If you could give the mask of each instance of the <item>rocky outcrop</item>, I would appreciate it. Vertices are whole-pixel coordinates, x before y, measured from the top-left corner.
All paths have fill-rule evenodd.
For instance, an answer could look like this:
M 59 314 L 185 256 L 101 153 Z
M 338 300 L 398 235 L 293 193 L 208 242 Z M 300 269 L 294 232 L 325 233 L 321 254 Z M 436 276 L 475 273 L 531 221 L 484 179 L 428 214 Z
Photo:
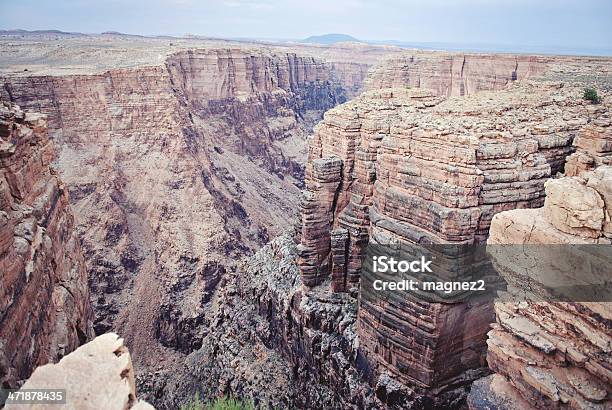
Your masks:
M 137 399 L 136 394 L 134 372 L 129 351 L 124 344 L 122 339 L 112 332 L 100 336 L 80 347 L 60 360 L 57 364 L 48 364 L 37 368 L 23 386 L 24 390 L 32 389 L 37 390 L 46 389 L 53 390 L 62 389 L 65 400 L 64 408 L 71 409 L 110 409 L 122 410 L 126 409 L 153 410 L 152 406 L 145 402 Z M 29 409 L 47 409 L 50 404 L 30 404 Z M 8 403 L 6 409 L 20 409 L 24 405 Z
M 591 170 L 601 165 L 612 165 L 612 129 L 611 120 L 609 114 L 609 106 L 603 105 L 594 105 L 589 107 L 590 115 L 593 119 L 587 126 L 583 128 L 572 144 L 576 147 L 576 152 L 567 158 L 567 162 L 565 166 L 565 175 L 570 176 L 577 176 L 586 171 Z
M 586 121 L 586 106 L 580 97 L 581 89 L 554 84 L 521 83 L 501 92 L 443 100 L 427 90 L 393 89 L 367 92 L 360 97 L 325 114 L 324 121 L 317 126 L 309 150 L 298 262 L 305 285 L 312 287 L 330 281 L 332 291 L 355 291 L 360 279 L 361 263 L 366 245 L 392 243 L 477 244 L 486 241 L 491 220 L 496 213 L 509 209 L 540 207 L 544 199 L 544 181 L 562 168 L 566 156 L 572 152 L 571 141 Z M 408 388 L 408 398 L 432 405 L 456 404 L 465 396 L 467 386 L 484 368 L 485 336 L 493 316 L 491 303 L 434 303 L 402 293 L 391 302 L 383 299 L 368 287 L 374 278 L 362 279 L 357 327 L 363 361 L 374 385 L 382 377 L 390 377 Z
M 488 246 L 498 250 L 492 254 L 496 267 L 509 284 L 508 291 L 501 294 L 495 305 L 497 322 L 489 333 L 487 362 L 496 375 L 483 380 L 473 387 L 470 402 L 472 408 L 480 408 L 478 402 L 483 398 L 496 404 L 502 394 L 517 402 L 528 402 L 527 408 L 571 408 L 590 409 L 611 407 L 612 375 L 610 368 L 610 338 L 612 313 L 609 301 L 610 261 L 612 257 L 609 235 L 603 228 L 609 217 L 608 207 L 612 177 L 612 167 L 600 166 L 593 171 L 585 172 L 578 177 L 565 177 L 546 182 L 546 200 L 543 208 L 502 212 L 493 218 Z M 554 292 L 567 284 L 594 284 L 587 296 L 558 300 Z M 521 244 L 522 251 L 514 252 L 510 250 L 512 244 Z M 604 302 L 588 297 L 603 292 Z M 553 275 L 547 273 L 549 266 L 554 268 Z
M 93 337 L 92 321 L 93 315 L 90 303 L 86 269 L 69 204 L 67 189 L 50 166 L 55 156 L 53 144 L 47 136 L 47 123 L 44 115 L 22 111 L 16 106 L 0 101 L 0 270 L 2 274 L 0 278 L 0 383 L 3 388 L 14 388 L 31 374 L 35 367 L 59 359 Z
M 337 228 L 349 231 L 346 271 L 332 280 L 336 290 L 348 289 L 357 281 L 362 248 L 376 232 L 370 228 L 374 225 L 417 243 L 421 241 L 465 243 L 484 243 L 492 215 L 503 210 L 520 207 L 537 207 L 543 204 L 545 179 L 561 169 L 565 157 L 572 152 L 571 141 L 586 121 L 585 107 L 578 95 L 579 91 L 553 84 L 545 86 L 533 84 L 519 86 L 502 93 L 481 94 L 472 98 L 442 100 L 425 90 L 396 90 L 372 91 L 353 101 L 326 113 L 324 121 L 317 126 L 310 148 L 303 208 L 301 254 L 300 264 L 306 285 L 320 283 L 335 269 L 329 261 L 332 232 Z M 552 117 L 553 112 L 563 113 L 564 119 Z M 397 231 L 404 224 L 407 228 Z
M 545 71 L 552 59 L 543 57 L 484 54 L 454 54 L 416 51 L 399 56 L 392 56 L 374 68 L 366 80 L 365 85 L 366 90 L 389 88 L 422 88 L 432 90 L 437 96 L 456 96 L 469 95 L 479 91 L 496 90 L 501 90 L 513 81 L 529 79 Z

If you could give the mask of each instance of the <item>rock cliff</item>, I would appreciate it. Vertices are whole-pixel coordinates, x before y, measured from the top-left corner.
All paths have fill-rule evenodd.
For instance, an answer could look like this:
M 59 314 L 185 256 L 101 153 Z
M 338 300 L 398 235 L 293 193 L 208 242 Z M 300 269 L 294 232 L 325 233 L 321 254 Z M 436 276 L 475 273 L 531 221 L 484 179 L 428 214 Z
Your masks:
M 90 304 L 86 270 L 69 203 L 67 190 L 50 165 L 55 155 L 53 144 L 47 136 L 47 125 L 44 115 L 22 111 L 15 105 L 0 101 L 0 270 L 2 274 L 0 278 L 0 383 L 3 388 L 15 388 L 21 380 L 26 379 L 37 366 L 59 359 L 93 337 L 93 312 Z
M 502 294 L 495 306 L 497 321 L 489 333 L 487 361 L 495 374 L 474 385 L 469 401 L 471 408 L 481 408 L 483 403 L 496 403 L 502 408 L 514 408 L 511 403 L 527 402 L 526 408 L 571 408 L 582 409 L 609 408 L 611 399 L 612 381 L 610 366 L 610 322 L 612 314 L 608 300 L 601 302 L 580 298 L 567 301 L 532 301 L 514 297 L 509 303 Z M 569 265 L 562 273 L 578 281 L 596 274 L 603 284 L 610 279 L 595 273 L 603 270 L 609 277 L 610 243 L 603 226 L 609 219 L 609 205 L 612 170 L 609 166 L 600 166 L 591 172 L 583 173 L 581 177 L 566 177 L 546 182 L 547 197 L 543 208 L 502 212 L 494 217 L 491 227 L 489 244 L 495 246 L 510 244 L 533 245 L 554 247 L 563 244 L 575 244 L 574 248 L 566 247 L 564 252 L 556 257 L 556 266 Z M 541 279 L 533 275 L 542 269 L 537 267 L 550 262 L 546 257 L 539 257 L 534 267 L 530 252 L 525 251 L 510 261 L 507 257 L 494 258 L 497 268 L 512 286 L 508 291 L 514 294 L 524 292 L 541 294 Z M 524 262 L 531 258 L 529 271 L 523 270 Z M 606 248 L 584 248 L 589 244 L 598 244 Z M 543 252 L 538 253 L 556 255 L 555 251 Z M 510 402 L 505 406 L 499 405 L 505 400 Z M 532 272 L 526 279 L 523 272 Z M 598 263 L 605 264 L 598 270 Z M 588 250 L 588 259 L 583 258 Z
M 470 408 L 482 408 L 484 404 L 513 409 L 513 403 L 525 403 L 524 408 L 569 408 L 590 409 L 610 407 L 612 388 L 612 374 L 610 370 L 610 321 L 612 317 L 609 300 L 609 292 L 611 248 L 610 213 L 612 178 L 612 167 L 608 166 L 611 139 L 609 105 L 591 106 L 595 119 L 581 130 L 574 143 L 578 151 L 568 158 L 565 177 L 546 182 L 546 199 L 543 208 L 502 212 L 493 218 L 488 245 L 497 250 L 493 254 L 496 267 L 509 283 L 509 289 L 495 302 L 496 322 L 489 334 L 487 361 L 496 374 L 475 383 L 469 398 Z M 588 293 L 558 301 L 553 295 L 569 277 L 571 284 L 602 283 L 595 288 L 587 288 Z M 522 251 L 517 253 L 507 249 L 514 244 L 521 244 Z M 546 266 L 555 266 L 554 276 L 548 273 Z M 603 292 L 603 300 L 591 296 Z
M 523 83 L 495 93 L 491 92 L 468 97 L 443 99 L 426 90 L 393 89 L 367 92 L 355 100 L 327 112 L 310 142 L 298 262 L 304 284 L 310 287 L 330 286 L 331 290 L 356 293 L 365 244 L 411 243 L 466 244 L 485 243 L 491 220 L 496 213 L 509 209 L 540 207 L 544 200 L 544 182 L 562 168 L 566 156 L 572 152 L 571 142 L 588 120 L 588 108 L 580 97 L 581 89 L 554 83 Z M 433 405 L 457 404 L 465 396 L 468 384 L 484 370 L 485 335 L 493 318 L 491 303 L 432 303 L 405 295 L 392 302 L 380 299 L 362 277 L 357 330 L 365 367 L 372 377 L 371 383 L 389 376 L 408 388 L 405 392 L 410 399 Z
M 565 157 L 576 150 L 592 152 L 594 159 L 576 162 L 582 168 L 606 163 L 610 148 L 591 135 L 599 130 L 599 112 L 581 101 L 581 88 L 554 83 L 511 83 L 554 70 L 564 80 L 577 74 L 554 58 L 412 52 L 366 46 L 321 47 L 257 46 L 220 42 L 197 49 L 174 48 L 155 39 L 134 54 L 106 46 L 96 57 L 120 54 L 121 69 L 83 53 L 84 66 L 36 67 L 4 75 L 0 96 L 47 114 L 51 135 L 59 150 L 56 166 L 67 187 L 83 249 L 96 314 L 95 333 L 115 330 L 124 336 L 136 363 L 138 391 L 161 408 L 175 408 L 196 391 L 207 397 L 225 394 L 253 397 L 260 404 L 276 406 L 410 406 L 454 405 L 462 401 L 470 381 L 484 374 L 485 334 L 494 315 L 490 304 L 444 304 L 404 299 L 391 307 L 362 291 L 357 314 L 361 260 L 365 245 L 391 239 L 414 243 L 485 243 L 493 214 L 509 209 L 538 207 L 544 203 L 544 181 L 563 169 Z M 299 191 L 305 185 L 299 248 L 295 249 L 288 236 L 273 242 L 245 264 L 238 261 L 295 224 L 300 207 Z M 308 145 L 307 137 L 324 112 L 359 93 L 367 76 L 365 96 L 328 112 Z M 71 51 L 55 52 L 53 43 L 44 49 L 44 64 Z M 394 53 L 395 59 L 369 71 L 380 56 Z M 5 56 L 22 55 L 14 49 Z
M 113 329 L 124 335 L 141 372 L 164 367 L 159 357 L 165 358 L 169 367 L 181 362 L 183 355 L 199 349 L 206 334 L 212 294 L 222 277 L 236 268 L 235 260 L 249 254 L 292 225 L 297 218 L 299 190 L 302 183 L 306 136 L 314 123 L 328 109 L 345 99 L 342 86 L 331 76 L 328 66 L 313 58 L 264 50 L 220 49 L 178 52 L 170 56 L 163 66 L 117 69 L 90 75 L 47 76 L 13 76 L 5 79 L 1 94 L 30 108 L 35 107 L 48 114 L 50 133 L 60 150 L 56 165 L 69 191 L 84 252 L 96 313 L 95 328 L 97 334 Z
M 579 134 L 573 142 L 576 152 L 567 158 L 565 169 L 565 175 L 570 176 L 579 176 L 582 172 L 592 170 L 601 165 L 612 165 L 612 129 L 609 118 L 609 108 L 599 105 L 595 105 L 590 108 L 593 121 L 581 130 Z
M 494 55 L 480 54 L 453 54 L 432 52 L 428 53 L 414 51 L 398 56 L 392 56 L 374 68 L 366 80 L 365 85 L 366 90 L 386 88 L 400 88 L 404 87 L 429 89 L 439 96 L 459 96 L 472 94 L 479 91 L 496 90 L 501 90 L 513 81 L 529 79 L 544 72 L 551 61 L 551 58 L 532 56 Z

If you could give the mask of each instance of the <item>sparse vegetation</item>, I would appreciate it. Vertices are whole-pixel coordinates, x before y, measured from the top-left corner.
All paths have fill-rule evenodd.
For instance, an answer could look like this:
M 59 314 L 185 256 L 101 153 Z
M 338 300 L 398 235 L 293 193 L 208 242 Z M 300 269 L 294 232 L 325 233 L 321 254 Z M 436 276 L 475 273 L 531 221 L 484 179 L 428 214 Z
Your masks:
M 584 90 L 583 99 L 584 99 L 593 103 L 594 104 L 598 104 L 601 102 L 601 98 L 598 94 L 596 90 L 593 88 L 585 88 Z
M 221 397 L 218 398 L 212 402 L 205 402 L 200 399 L 199 394 L 196 393 L 193 399 L 188 404 L 181 405 L 180 410 L 254 410 L 254 404 L 250 401 L 245 401 L 233 398 Z

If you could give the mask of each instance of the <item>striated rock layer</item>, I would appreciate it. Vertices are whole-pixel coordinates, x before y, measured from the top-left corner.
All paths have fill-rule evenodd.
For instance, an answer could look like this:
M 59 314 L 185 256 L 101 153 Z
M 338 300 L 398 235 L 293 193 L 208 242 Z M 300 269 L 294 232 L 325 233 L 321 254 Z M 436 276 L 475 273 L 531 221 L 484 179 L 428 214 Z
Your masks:
M 364 89 L 368 90 L 405 87 L 431 89 L 437 96 L 458 96 L 469 95 L 480 91 L 501 90 L 513 81 L 529 79 L 545 71 L 552 58 L 545 57 L 484 54 L 454 54 L 430 52 L 415 52 L 392 56 L 374 68 L 366 80 Z
M 553 83 L 521 83 L 497 93 L 481 93 L 472 97 L 442 99 L 427 90 L 393 89 L 367 92 L 360 97 L 326 113 L 323 121 L 316 128 L 309 150 L 298 261 L 304 284 L 313 288 L 329 281 L 332 291 L 356 291 L 365 244 L 402 243 L 477 244 L 486 241 L 491 220 L 496 213 L 510 209 L 540 207 L 544 200 L 544 181 L 563 168 L 564 158 L 573 151 L 571 141 L 587 121 L 588 113 L 579 88 Z M 485 334 L 494 315 L 490 303 L 433 303 L 401 293 L 393 302 L 384 300 L 362 282 L 357 326 L 363 367 L 372 376 L 372 383 L 389 376 L 409 388 L 407 395 L 415 399 L 422 397 L 430 405 L 455 404 L 465 396 L 467 385 L 484 370 Z
M 609 113 L 609 107 L 602 105 L 593 105 L 590 109 L 591 115 L 594 119 L 587 126 L 583 128 L 573 142 L 576 152 L 567 158 L 565 169 L 565 175 L 570 176 L 577 176 L 586 171 L 592 170 L 601 165 L 612 165 L 612 128 Z
M 59 359 L 93 337 L 92 314 L 84 260 L 74 226 L 74 219 L 69 206 L 67 190 L 50 166 L 55 154 L 53 146 L 47 135 L 47 123 L 44 115 L 22 111 L 16 106 L 0 101 L 0 360 L 0 385 L 5 388 L 18 386 L 19 381 L 26 379 L 37 366 Z
M 550 301 L 542 302 L 533 297 L 546 292 L 546 276 L 540 277 L 541 267 L 548 265 L 566 268 L 548 286 L 557 287 L 559 278 L 569 277 L 579 283 L 587 280 L 604 283 L 610 279 L 595 273 L 600 263 L 598 256 L 602 249 L 608 255 L 599 271 L 609 274 L 610 238 L 603 225 L 609 220 L 610 188 L 612 184 L 612 166 L 601 166 L 592 171 L 584 172 L 578 177 L 565 177 L 547 182 L 545 207 L 539 209 L 507 211 L 496 215 L 492 222 L 488 244 L 493 246 L 521 244 L 524 250 L 515 258 L 494 257 L 496 267 L 508 281 L 510 294 L 526 293 L 533 296 L 508 301 L 504 293 L 495 304 L 497 322 L 489 333 L 487 362 L 496 375 L 482 380 L 473 387 L 469 401 L 471 408 L 481 408 L 482 399 L 499 405 L 502 396 L 511 401 L 530 403 L 524 408 L 569 408 L 584 409 L 609 408 L 612 401 L 612 364 L 610 360 L 612 311 L 610 301 L 598 302 L 576 298 L 565 302 Z M 574 243 L 575 248 L 564 247 L 563 254 L 550 261 L 545 257 L 531 258 L 527 246 L 536 245 L 540 255 L 545 244 L 551 247 Z M 609 249 L 583 248 L 590 244 L 598 244 Z M 502 405 L 498 408 L 514 408 Z M 530 267 L 524 270 L 525 262 Z
M 523 408 L 571 408 L 584 409 L 609 408 L 612 401 L 611 325 L 612 313 L 610 301 L 596 302 L 586 297 L 575 297 L 562 303 L 551 297 L 551 291 L 561 286 L 558 281 L 570 279 L 572 283 L 603 283 L 596 291 L 609 290 L 610 247 L 612 243 L 612 233 L 610 229 L 612 198 L 612 168 L 609 164 L 612 138 L 608 103 L 589 107 L 594 119 L 582 129 L 574 142 L 577 151 L 567 159 L 565 177 L 546 182 L 546 199 L 543 207 L 535 210 L 518 210 L 499 213 L 492 221 L 488 244 L 495 248 L 504 245 L 521 244 L 521 253 L 498 252 L 493 254 L 496 267 L 509 283 L 509 289 L 495 303 L 497 322 L 489 333 L 487 362 L 496 374 L 481 380 L 473 387 L 468 401 L 471 408 L 481 408 L 485 402 L 500 408 L 514 408 L 511 403 L 528 402 Z M 555 275 L 542 274 L 548 265 L 556 268 Z M 560 255 L 554 250 L 563 245 Z M 530 249 L 537 250 L 535 258 L 532 254 Z M 524 293 L 530 297 L 516 297 Z
M 513 162 L 514 144 L 481 142 L 455 140 L 442 148 L 444 170 L 428 163 L 438 156 L 438 139 L 425 135 L 410 141 L 411 148 L 393 147 L 396 128 L 411 127 L 399 108 L 382 104 L 364 121 L 360 112 L 348 121 L 340 115 L 336 122 L 347 138 L 336 138 L 339 131 L 330 126 L 330 137 L 308 169 L 304 238 L 300 251 L 303 282 L 310 286 L 322 282 L 317 298 L 324 300 L 306 317 L 303 309 L 279 309 L 293 291 L 265 295 L 270 301 L 260 315 L 285 331 L 281 341 L 273 331 L 261 335 L 262 343 L 250 352 L 260 373 L 250 374 L 250 367 L 234 379 L 232 356 L 218 352 L 249 350 L 258 333 L 232 311 L 232 303 L 259 302 L 239 289 L 240 297 L 217 295 L 217 288 L 234 279 L 237 259 L 251 253 L 293 223 L 297 215 L 299 190 L 303 186 L 306 137 L 324 111 L 359 93 L 370 66 L 383 55 L 405 53 L 397 48 L 348 45 L 335 47 L 278 46 L 264 47 L 218 41 L 192 51 L 188 40 L 167 44 L 167 39 L 144 40 L 134 52 L 135 39 L 117 44 L 104 37 L 104 47 L 91 46 L 98 40 L 72 41 L 69 48 L 50 42 L 36 52 L 17 43 L 3 50 L 1 96 L 47 113 L 52 136 L 60 150 L 57 166 L 68 188 L 86 258 L 97 316 L 95 327 L 97 334 L 115 329 L 125 336 L 139 370 L 138 380 L 148 398 L 171 408 L 184 401 L 180 394 L 197 390 L 207 379 L 204 363 L 215 369 L 210 379 L 224 381 L 217 388 L 229 394 L 243 390 L 242 377 L 261 387 L 270 382 L 270 376 L 258 378 L 272 361 L 289 359 L 300 376 L 291 400 L 302 405 L 310 398 L 333 397 L 323 403 L 371 403 L 353 392 L 355 368 L 345 362 L 363 362 L 351 333 L 344 340 L 345 318 L 355 321 L 344 305 L 354 303 L 346 293 L 328 293 L 327 279 L 335 290 L 357 291 L 361 252 L 376 225 L 377 238 L 387 237 L 398 221 L 409 224 L 409 234 L 395 232 L 400 238 L 420 236 L 455 242 L 483 241 L 492 212 L 517 206 L 541 206 L 540 179 L 562 168 L 563 157 L 573 149 L 566 144 L 580 124 L 572 123 L 563 91 L 522 118 L 514 115 L 522 102 L 518 94 L 500 111 L 491 93 L 459 115 L 428 92 L 410 98 L 406 111 L 430 115 L 435 121 L 422 130 L 442 134 L 444 118 L 468 117 L 491 116 L 481 128 L 490 132 L 508 109 L 514 124 L 545 124 L 516 145 L 516 152 L 525 149 L 526 157 Z M 418 82 L 388 82 L 373 72 L 372 88 L 395 86 L 433 87 L 435 96 L 470 94 L 476 90 L 493 89 L 540 72 L 540 58 L 496 56 L 466 56 L 460 64 L 457 56 L 422 52 L 417 59 Z M 381 336 L 365 338 L 368 350 L 380 350 L 392 361 L 387 370 L 425 390 L 432 386 L 464 385 L 465 377 L 449 383 L 453 373 L 478 363 L 480 326 L 448 351 L 430 349 L 410 363 L 425 357 L 426 369 L 400 370 L 406 354 L 390 354 L 389 331 L 382 326 Z M 462 307 L 431 307 L 417 325 L 425 329 L 415 340 L 428 346 L 459 333 L 430 326 L 447 318 L 471 318 Z M 379 376 L 377 393 L 385 403 L 397 399 L 398 384 L 385 374 Z M 434 380 L 431 371 L 438 372 L 445 357 L 465 358 L 465 366 L 455 359 L 442 380 Z M 320 377 L 338 390 L 304 394 Z M 367 359 L 376 373 L 387 366 L 376 352 Z M 477 145 L 483 145 L 484 158 L 461 157 Z M 414 155 L 404 167 L 394 168 L 405 150 Z M 416 209 L 413 219 L 402 211 L 408 200 Z M 487 171 L 502 162 L 500 174 Z M 211 356 L 227 366 L 219 371 Z M 546 118 L 554 119 L 553 129 L 546 129 Z M 454 157 L 461 158 L 461 167 L 453 168 Z M 455 113 L 437 112 L 438 104 Z M 528 108 L 536 99 L 529 96 L 524 103 Z M 378 157 L 378 149 L 386 149 L 384 159 Z M 442 222 L 458 215 L 455 224 Z M 516 194 L 504 199 L 506 188 Z M 286 356 L 273 355 L 278 346 Z M 502 123 L 503 140 L 510 139 Z M 335 367 L 352 376 L 339 376 Z M 442 352 L 434 359 L 426 352 Z M 288 313 L 278 320 L 275 312 Z
M 39 367 L 25 383 L 21 389 L 45 390 L 64 389 L 65 404 L 61 407 L 69 409 L 93 409 L 123 410 L 127 409 L 144 410 L 153 410 L 152 406 L 145 402 L 137 399 L 136 395 L 134 371 L 129 351 L 125 346 L 122 339 L 113 333 L 107 333 L 94 339 L 63 358 L 56 364 L 49 364 Z M 29 409 L 48 409 L 50 404 L 28 404 Z M 7 404 L 6 410 L 24 408 L 19 404 Z

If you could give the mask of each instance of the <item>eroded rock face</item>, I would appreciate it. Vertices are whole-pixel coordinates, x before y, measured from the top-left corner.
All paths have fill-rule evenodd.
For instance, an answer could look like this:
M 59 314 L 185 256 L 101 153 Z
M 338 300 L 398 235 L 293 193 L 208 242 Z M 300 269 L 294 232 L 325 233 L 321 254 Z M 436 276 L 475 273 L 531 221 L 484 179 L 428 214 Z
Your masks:
M 487 360 L 497 379 L 502 378 L 503 383 L 494 383 L 490 377 L 475 385 L 471 394 L 476 402 L 478 397 L 487 397 L 494 402 L 498 401 L 499 391 L 503 387 L 504 395 L 529 402 L 528 408 L 609 408 L 612 395 L 612 374 L 610 370 L 610 321 L 612 317 L 610 303 L 575 300 L 567 302 L 535 302 L 524 300 L 508 302 L 503 294 L 495 304 L 497 322 L 489 333 Z M 608 194 L 612 167 L 600 166 L 593 172 L 583 172 L 580 177 L 566 177 L 549 181 L 546 185 L 547 198 L 543 208 L 531 210 L 518 210 L 503 212 L 493 217 L 488 244 L 495 246 L 511 244 L 550 246 L 562 244 L 600 244 L 606 247 L 611 245 L 602 226 L 603 215 L 608 213 L 607 205 L 602 198 Z M 581 260 L 579 249 L 574 254 L 567 250 L 554 261 L 542 258 L 534 259 L 525 251 L 525 259 L 532 268 L 525 270 L 522 258 L 494 258 L 496 267 L 509 283 L 508 293 L 518 295 L 530 281 L 528 292 L 546 292 L 540 285 L 555 287 L 558 283 L 546 283 L 539 277 L 524 278 L 525 272 L 540 273 L 537 263 L 570 267 L 563 271 L 565 277 L 573 277 L 581 284 L 583 278 L 591 278 L 598 262 L 597 253 L 590 253 L 587 259 Z M 609 270 L 609 260 L 603 271 Z M 564 192 L 565 200 L 560 197 L 560 192 Z M 481 408 L 473 403 L 471 408 Z
M 204 339 L 202 348 L 189 354 L 180 372 L 163 368 L 141 381 L 139 391 L 148 390 L 162 408 L 176 408 L 197 392 L 203 397 L 230 395 L 253 399 L 257 406 L 275 408 L 334 408 L 355 406 L 366 408 L 383 405 L 376 398 L 373 390 L 361 377 L 354 363 L 357 345 L 355 328 L 356 320 L 356 301 L 343 293 L 329 293 L 325 287 L 305 294 L 296 262 L 296 245 L 290 233 L 276 238 L 251 257 L 240 263 L 236 271 L 226 276 L 213 298 L 208 337 Z
M 398 341 L 402 351 L 390 364 L 376 352 L 367 359 L 378 374 L 374 391 L 358 376 L 365 351 L 389 353 L 390 327 L 380 326 L 376 303 L 363 310 L 364 334 L 381 329 L 382 338 L 365 336 L 364 350 L 357 350 L 355 300 L 341 290 L 356 295 L 361 252 L 375 229 L 380 240 L 390 232 L 405 239 L 459 242 L 483 241 L 493 212 L 514 207 L 542 205 L 542 180 L 562 167 L 571 137 L 587 120 L 573 116 L 582 109 L 576 92 L 550 88 L 550 98 L 531 89 L 517 91 L 501 103 L 490 93 L 460 109 L 462 102 L 441 103 L 440 96 L 470 94 L 475 90 L 498 89 L 517 78 L 524 78 L 540 71 L 539 59 L 488 56 L 458 59 L 437 53 L 423 53 L 398 83 L 374 74 L 373 89 L 395 85 L 434 88 L 433 92 L 414 90 L 408 99 L 382 94 L 351 112 L 331 113 L 315 135 L 306 179 L 309 185 L 304 202 L 304 226 L 300 254 L 301 280 L 296 278 L 295 267 L 257 260 L 259 269 L 245 277 L 272 275 L 281 287 L 260 277 L 253 286 L 235 277 L 243 271 L 234 261 L 253 252 L 292 224 L 298 211 L 298 193 L 303 184 L 306 137 L 323 112 L 359 92 L 369 67 L 388 50 L 308 48 L 308 55 L 297 55 L 284 48 L 216 45 L 205 50 L 166 51 L 144 65 L 123 59 L 122 66 L 139 67 L 116 69 L 106 60 L 94 74 L 49 76 L 7 75 L 0 94 L 48 113 L 52 134 L 61 149 L 57 165 L 68 187 L 83 242 L 98 316 L 95 324 L 98 334 L 114 328 L 125 336 L 140 370 L 138 379 L 149 399 L 172 409 L 185 400 L 184 392 L 202 391 L 206 396 L 264 391 L 267 404 L 304 406 L 310 403 L 368 405 L 386 403 L 424 405 L 422 391 L 463 387 L 479 373 L 467 374 L 465 368 L 481 367 L 486 308 L 451 307 L 410 305 L 422 314 L 420 330 L 406 318 L 416 344 L 427 345 L 446 338 L 465 338 L 451 349 L 432 349 L 412 358 L 405 354 L 406 339 Z M 479 321 L 470 332 L 431 325 L 453 319 Z M 262 252 L 266 258 L 293 258 L 278 248 Z M 301 283 L 319 288 L 302 294 Z M 518 115 L 522 103 L 530 110 L 523 116 Z M 416 361 L 426 362 L 426 370 L 416 369 Z M 413 367 L 398 371 L 398 363 Z M 283 281 L 273 273 L 288 274 Z M 252 318 L 254 304 L 260 317 Z M 447 403 L 461 397 L 452 393 Z
M 135 377 L 130 354 L 122 339 L 112 332 L 97 337 L 63 358 L 57 364 L 48 364 L 37 368 L 21 389 L 65 389 L 66 403 L 64 407 L 70 409 L 109 409 L 123 410 L 127 409 L 152 410 L 152 406 L 136 398 Z M 47 409 L 49 404 L 36 404 L 27 406 L 32 409 Z M 8 404 L 5 409 L 19 409 L 24 405 Z
M 565 168 L 565 174 L 568 176 L 577 176 L 585 171 L 592 170 L 601 165 L 612 165 L 612 125 L 609 114 L 609 106 L 605 104 L 589 106 L 589 111 L 590 115 L 593 119 L 587 126 L 583 128 L 572 144 L 576 147 L 576 152 L 568 158 Z
M 241 50 L 214 50 L 199 52 L 181 52 L 169 58 L 165 67 L 113 70 L 103 74 L 59 77 L 27 77 L 7 79 L 4 90 L 12 99 L 48 112 L 53 135 L 61 149 L 57 166 L 69 188 L 86 254 L 98 316 L 96 327 L 98 332 L 108 331 L 118 320 L 130 327 L 128 291 L 142 274 L 156 276 L 145 280 L 173 290 L 167 293 L 152 285 L 153 299 L 164 299 L 162 312 L 151 312 L 151 325 L 161 315 L 160 327 L 154 331 L 165 345 L 185 352 L 199 347 L 201 336 L 196 329 L 201 318 L 187 319 L 202 307 L 197 294 L 209 294 L 227 266 L 218 260 L 251 252 L 290 224 L 298 209 L 297 202 L 302 171 L 301 158 L 309 125 L 322 111 L 341 101 L 324 66 L 312 58 Z M 174 300 L 192 300 L 180 309 Z M 129 341 L 134 337 L 131 331 L 123 331 Z
M 93 337 L 92 314 L 84 260 L 74 226 L 74 219 L 69 206 L 67 190 L 50 166 L 55 154 L 53 146 L 47 135 L 47 123 L 44 115 L 22 111 L 16 106 L 0 101 L 0 357 L 0 386 L 14 388 L 31 374 L 35 367 L 59 359 Z
M 299 264 L 305 285 L 312 287 L 329 280 L 333 291 L 356 291 L 365 244 L 387 244 L 391 242 L 477 244 L 486 241 L 491 220 L 496 213 L 509 209 L 540 207 L 544 200 L 544 182 L 562 168 L 566 156 L 572 152 L 571 141 L 586 121 L 587 109 L 580 97 L 581 89 L 553 84 L 523 83 L 497 93 L 480 93 L 472 97 L 443 99 L 426 90 L 393 89 L 367 92 L 357 99 L 327 112 L 323 121 L 316 128 L 309 150 L 303 211 Z M 407 397 L 422 398 L 430 405 L 456 404 L 466 395 L 466 386 L 484 370 L 485 336 L 494 314 L 489 302 L 470 304 L 443 304 L 406 297 L 390 305 L 362 286 L 358 317 L 358 334 L 365 365 L 375 381 L 386 374 L 411 390 Z
M 346 271 L 332 279 L 336 290 L 349 289 L 357 280 L 356 274 L 360 267 L 360 253 L 370 237 L 385 231 L 411 241 L 478 243 L 486 239 L 491 218 L 496 213 L 504 209 L 537 207 L 543 204 L 545 179 L 561 169 L 565 158 L 573 150 L 569 143 L 586 122 L 584 105 L 578 96 L 579 89 L 565 89 L 555 85 L 543 85 L 517 86 L 505 92 L 483 94 L 470 98 L 442 100 L 426 90 L 392 90 L 368 92 L 362 97 L 326 113 L 324 121 L 318 125 L 310 145 L 302 226 L 302 271 L 306 285 L 319 283 L 334 270 L 328 261 L 332 231 L 338 227 L 349 231 Z
M 501 90 L 513 81 L 529 79 L 543 72 L 552 59 L 543 57 L 500 55 L 432 53 L 415 52 L 392 57 L 374 68 L 366 81 L 365 90 L 388 88 L 422 88 L 430 90 L 439 96 L 456 96 L 469 95 L 479 91 L 496 90 Z
M 36 106 L 48 114 L 51 133 L 60 149 L 57 167 L 68 188 L 86 258 L 96 315 L 95 329 L 98 334 L 113 329 L 124 335 L 141 372 L 179 364 L 183 356 L 199 349 L 207 335 L 211 298 L 221 278 L 236 267 L 236 259 L 249 254 L 292 225 L 297 218 L 306 136 L 323 111 L 344 100 L 342 86 L 330 75 L 329 66 L 314 58 L 264 50 L 217 49 L 213 50 L 177 52 L 161 66 L 114 70 L 90 75 L 7 77 L 1 93 L 29 107 Z

